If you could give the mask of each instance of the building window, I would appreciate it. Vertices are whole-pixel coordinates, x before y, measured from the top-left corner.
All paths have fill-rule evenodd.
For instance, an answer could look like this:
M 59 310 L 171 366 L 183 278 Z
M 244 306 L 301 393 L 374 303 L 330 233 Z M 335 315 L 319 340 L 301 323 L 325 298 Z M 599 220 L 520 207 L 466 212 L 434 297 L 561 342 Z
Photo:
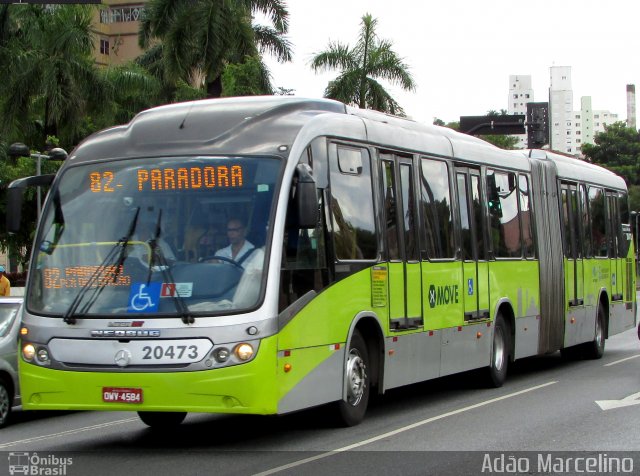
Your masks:
M 576 114 L 575 117 L 575 119 L 580 119 L 581 118 L 579 114 Z
M 518 95 L 516 94 L 513 95 L 514 99 L 517 99 Z
M 530 98 L 530 95 L 529 94 L 525 94 L 525 98 L 528 98 L 526 99 Z
M 100 39 L 100 53 L 104 55 L 109 55 L 109 40 L 107 39 Z
M 567 135 L 571 135 L 571 131 L 569 130 L 567 130 L 566 133 Z
M 594 119 L 598 119 L 599 118 L 599 114 L 594 114 Z
M 578 122 L 576 122 L 575 125 L 576 127 L 580 127 L 580 123 Z
M 581 135 L 581 131 L 579 129 L 577 132 L 576 130 L 576 135 Z
M 581 143 L 581 139 L 576 139 L 576 143 L 579 144 Z

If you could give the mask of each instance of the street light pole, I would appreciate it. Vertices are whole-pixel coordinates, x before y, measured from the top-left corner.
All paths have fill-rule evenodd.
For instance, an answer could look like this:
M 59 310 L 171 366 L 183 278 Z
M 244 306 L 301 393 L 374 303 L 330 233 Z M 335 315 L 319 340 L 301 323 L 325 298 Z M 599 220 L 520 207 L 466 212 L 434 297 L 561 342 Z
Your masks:
M 37 153 L 31 153 L 29 147 L 22 143 L 12 143 L 9 148 L 8 155 L 13 158 L 22 157 L 36 158 L 36 176 L 41 176 L 41 163 L 42 159 L 61 160 L 65 160 L 68 154 L 64 149 L 58 148 L 54 148 L 50 150 L 48 155 Z M 41 198 L 41 187 L 37 185 L 37 216 L 39 219 L 41 212 L 42 201 Z

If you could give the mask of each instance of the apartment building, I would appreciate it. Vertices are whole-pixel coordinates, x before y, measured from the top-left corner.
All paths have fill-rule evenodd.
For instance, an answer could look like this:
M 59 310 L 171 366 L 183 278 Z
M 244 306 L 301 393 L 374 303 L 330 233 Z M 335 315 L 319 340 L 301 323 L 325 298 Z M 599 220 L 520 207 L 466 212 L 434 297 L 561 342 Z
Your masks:
M 527 115 L 527 104 L 534 101 L 534 92 L 532 86 L 531 75 L 509 75 L 509 88 L 508 105 L 507 110 L 509 115 Z M 518 138 L 519 141 L 515 148 L 527 148 L 527 134 L 519 134 L 513 136 Z
M 605 131 L 606 126 L 618 121 L 618 115 L 607 110 L 593 110 L 591 96 L 583 96 L 580 100 L 580 110 L 576 111 L 573 108 L 573 94 L 571 82 L 571 66 L 551 66 L 550 71 L 549 105 L 550 113 L 550 139 L 551 149 L 577 156 L 581 155 L 581 146 L 586 143 L 594 143 L 595 135 Z
M 133 1 L 129 0 L 102 0 L 102 6 L 96 11 L 93 23 L 94 30 L 96 34 L 95 57 L 97 65 L 108 67 L 121 64 L 134 59 L 142 53 L 138 43 L 139 24 L 146 0 Z

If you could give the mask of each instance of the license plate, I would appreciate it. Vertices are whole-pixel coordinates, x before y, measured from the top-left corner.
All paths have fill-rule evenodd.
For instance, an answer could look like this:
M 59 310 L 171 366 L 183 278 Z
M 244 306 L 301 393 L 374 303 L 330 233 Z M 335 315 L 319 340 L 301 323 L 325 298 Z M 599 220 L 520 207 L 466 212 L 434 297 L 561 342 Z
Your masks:
M 102 394 L 103 402 L 114 403 L 133 403 L 138 404 L 143 402 L 143 393 L 141 388 L 123 388 L 103 387 Z

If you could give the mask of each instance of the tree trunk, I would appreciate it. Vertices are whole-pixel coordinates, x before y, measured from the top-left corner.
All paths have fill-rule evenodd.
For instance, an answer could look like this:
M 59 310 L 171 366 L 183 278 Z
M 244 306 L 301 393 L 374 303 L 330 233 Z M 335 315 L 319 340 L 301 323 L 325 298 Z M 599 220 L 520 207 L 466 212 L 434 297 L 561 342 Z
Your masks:
M 221 76 L 217 76 L 213 81 L 207 83 L 206 87 L 207 93 L 207 98 L 220 98 L 222 94 L 222 83 Z

